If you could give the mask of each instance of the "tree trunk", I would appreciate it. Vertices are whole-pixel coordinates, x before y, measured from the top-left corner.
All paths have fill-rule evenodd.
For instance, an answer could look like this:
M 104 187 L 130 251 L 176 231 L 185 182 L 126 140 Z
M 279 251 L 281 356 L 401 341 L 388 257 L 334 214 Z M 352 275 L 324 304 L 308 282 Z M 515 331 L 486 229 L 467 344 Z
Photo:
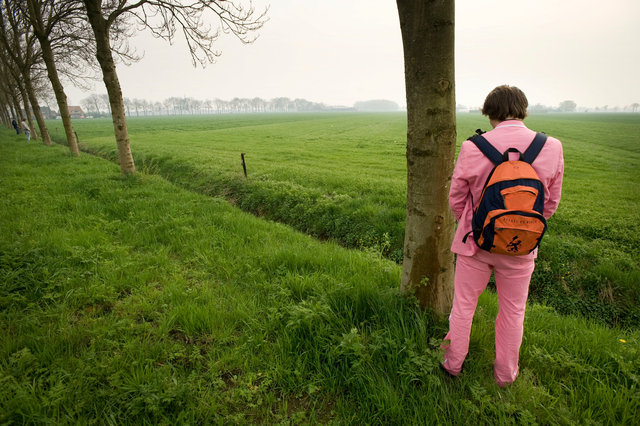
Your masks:
M 16 115 L 14 117 L 18 123 L 21 121 L 21 114 L 22 116 L 20 105 L 18 101 L 17 96 L 13 93 L 12 98 L 13 108 L 15 112 Z
M 429 307 L 437 314 L 444 315 L 449 313 L 453 296 L 454 257 L 449 247 L 456 227 L 448 205 L 448 195 L 455 157 L 456 135 L 454 76 L 454 0 L 397 0 L 404 51 L 408 125 L 407 142 L 407 208 L 403 267 L 401 289 L 406 292 L 414 292 L 422 307 Z
M 96 110 L 96 114 L 99 116 L 101 115 L 101 111 L 97 101 L 97 94 L 96 97 L 92 100 L 94 100 L 94 105 Z
M 131 152 L 126 120 L 124 104 L 122 93 L 118 78 L 109 40 L 109 29 L 106 20 L 102 17 L 101 0 L 84 0 L 86 7 L 88 19 L 92 27 L 95 36 L 97 51 L 96 56 L 101 68 L 105 85 L 108 95 L 114 129 L 117 145 L 120 165 L 122 174 L 126 175 L 135 173 L 135 165 Z
M 33 0 L 28 1 L 30 14 L 35 22 L 34 28 L 36 36 L 41 46 L 43 59 L 46 65 L 48 76 L 51 83 L 56 98 L 67 140 L 69 149 L 73 155 L 79 155 L 78 145 L 69 113 L 67 98 L 64 88 L 58 76 L 57 68 L 55 64 L 54 57 L 49 38 L 44 31 L 40 5 Z
M 6 118 L 5 125 L 11 129 L 12 129 L 11 117 L 15 117 L 12 107 L 9 98 L 6 93 L 2 92 L 0 95 L 0 105 L 2 106 L 3 120 Z M 0 87 L 0 91 L 5 91 L 4 87 Z
M 6 100 L 3 95 L 3 97 L 0 101 L 0 106 L 1 108 L 0 113 L 2 117 L 2 121 L 5 126 L 12 129 L 11 122 L 9 115 L 9 111 L 10 109 L 8 104 L 6 104 Z
M 32 139 L 37 140 L 38 136 L 36 129 L 33 123 L 32 118 L 30 111 L 31 111 L 30 100 L 27 95 L 26 90 L 21 83 L 19 88 L 24 106 L 25 116 L 27 120 L 30 130 Z
M 9 102 L 9 108 L 13 119 L 17 120 L 18 119 L 18 115 L 17 114 L 14 106 L 12 102 L 11 101 L 7 101 Z
M 49 132 L 41 112 L 37 98 L 34 91 L 29 70 L 23 73 L 23 77 L 32 110 L 38 124 L 42 138 L 43 144 L 51 147 L 52 143 Z M 28 118 L 30 127 L 33 129 L 34 135 L 36 133 L 32 123 L 30 117 Z

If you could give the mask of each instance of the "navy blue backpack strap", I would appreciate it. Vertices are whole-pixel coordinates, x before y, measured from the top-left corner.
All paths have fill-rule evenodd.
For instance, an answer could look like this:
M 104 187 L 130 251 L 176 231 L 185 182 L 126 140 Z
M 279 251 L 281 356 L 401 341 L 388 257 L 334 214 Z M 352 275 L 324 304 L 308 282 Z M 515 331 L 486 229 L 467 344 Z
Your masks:
M 523 155 L 523 161 L 528 162 L 526 163 L 532 164 L 542 149 L 546 142 L 547 136 L 543 133 L 538 132 L 534 139 L 526 150 Z
M 496 149 L 480 134 L 475 135 L 468 139 L 473 142 L 478 148 L 493 164 L 497 166 L 503 162 L 503 155 Z

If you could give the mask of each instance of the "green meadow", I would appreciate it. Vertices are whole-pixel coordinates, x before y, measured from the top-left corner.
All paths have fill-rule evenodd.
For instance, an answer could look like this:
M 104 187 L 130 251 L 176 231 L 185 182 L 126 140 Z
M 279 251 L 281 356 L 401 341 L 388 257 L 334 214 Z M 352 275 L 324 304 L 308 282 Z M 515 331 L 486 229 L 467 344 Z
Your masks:
M 28 143 L 5 128 L 0 130 L 0 424 L 8 424 L 510 424 L 635 424 L 640 410 L 640 332 L 638 328 L 638 135 L 639 120 L 632 116 L 554 116 L 529 118 L 530 126 L 561 138 L 565 147 L 566 172 L 563 200 L 543 243 L 527 311 L 518 381 L 502 390 L 493 383 L 495 294 L 488 290 L 481 297 L 474 322 L 469 356 L 462 375 L 453 381 L 439 371 L 440 343 L 448 323 L 418 309 L 415 299 L 399 294 L 400 266 L 394 261 L 404 217 L 404 115 L 341 115 L 308 115 L 141 118 L 130 120 L 132 147 L 140 173 L 123 179 L 114 162 L 86 154 L 74 159 L 65 147 Z M 74 123 L 85 149 L 113 160 L 115 143 L 107 120 L 87 120 Z M 459 117 L 460 140 L 485 123 L 480 116 Z M 246 153 L 248 179 L 243 177 L 239 153 Z
M 405 147 L 406 139 L 406 119 L 403 113 L 389 114 L 318 114 L 187 116 L 135 118 L 129 120 L 132 150 L 140 171 L 161 176 L 181 187 L 204 194 L 223 197 L 239 208 L 264 218 L 287 224 L 319 239 L 336 241 L 343 246 L 377 251 L 397 262 L 401 261 L 404 232 L 406 185 Z M 566 167 L 562 201 L 544 239 L 531 289 L 531 299 L 551 306 L 562 314 L 580 314 L 606 324 L 638 327 L 640 323 L 640 192 L 640 116 L 636 114 L 551 114 L 533 116 L 525 120 L 529 127 L 559 138 L 563 142 Z M 75 128 L 85 149 L 114 161 L 116 157 L 111 121 L 104 119 L 75 121 Z M 458 142 L 462 142 L 478 128 L 489 129 L 486 117 L 461 113 L 458 117 Z M 64 140 L 60 121 L 49 123 L 55 139 Z M 241 153 L 245 154 L 248 177 L 243 176 Z

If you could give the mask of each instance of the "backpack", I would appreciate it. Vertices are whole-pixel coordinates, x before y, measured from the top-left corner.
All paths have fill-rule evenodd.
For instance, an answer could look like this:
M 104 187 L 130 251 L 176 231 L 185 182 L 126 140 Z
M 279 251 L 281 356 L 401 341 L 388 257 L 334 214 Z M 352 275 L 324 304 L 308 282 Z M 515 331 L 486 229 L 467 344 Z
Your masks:
M 477 134 L 469 138 L 495 166 L 487 178 L 479 201 L 473 213 L 472 231 L 463 238 L 464 243 L 471 232 L 475 241 L 481 249 L 494 253 L 517 256 L 529 254 L 539 245 L 547 227 L 546 221 L 543 215 L 544 201 L 544 187 L 535 170 L 531 165 L 543 147 L 547 138 L 544 133 L 537 133 L 533 141 L 523 154 L 515 148 L 509 148 L 502 154 L 482 136 L 483 131 L 477 130 Z M 519 160 L 509 160 L 510 152 L 519 153 Z

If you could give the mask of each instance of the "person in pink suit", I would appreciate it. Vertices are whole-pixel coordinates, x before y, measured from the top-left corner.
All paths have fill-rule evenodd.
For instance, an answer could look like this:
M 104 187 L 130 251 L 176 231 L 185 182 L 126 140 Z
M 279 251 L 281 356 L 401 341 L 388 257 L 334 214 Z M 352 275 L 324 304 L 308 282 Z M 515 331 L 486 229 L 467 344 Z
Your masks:
M 453 173 L 449 197 L 450 206 L 458 224 L 451 250 L 457 255 L 454 283 L 454 299 L 449 321 L 449 331 L 445 338 L 442 367 L 449 375 L 458 376 L 468 352 L 471 327 L 478 299 L 486 287 L 492 272 L 495 276 L 499 307 L 495 325 L 495 349 L 494 378 L 497 384 L 502 387 L 513 382 L 518 374 L 519 350 L 522 342 L 524 317 L 529 285 L 534 268 L 537 249 L 527 255 L 513 256 L 491 253 L 479 248 L 472 236 L 465 237 L 471 230 L 474 205 L 480 198 L 484 184 L 494 165 L 471 141 L 464 141 L 461 147 Z M 512 147 L 523 153 L 535 137 L 536 132 L 527 128 L 523 122 L 527 115 L 528 102 L 524 93 L 517 87 L 502 85 L 490 92 L 483 105 L 482 114 L 488 116 L 493 130 L 482 134 L 498 151 L 503 152 Z M 562 146 L 559 140 L 549 136 L 544 146 L 532 165 L 544 185 L 544 208 L 543 215 L 547 220 L 555 212 L 560 200 L 564 166 Z

